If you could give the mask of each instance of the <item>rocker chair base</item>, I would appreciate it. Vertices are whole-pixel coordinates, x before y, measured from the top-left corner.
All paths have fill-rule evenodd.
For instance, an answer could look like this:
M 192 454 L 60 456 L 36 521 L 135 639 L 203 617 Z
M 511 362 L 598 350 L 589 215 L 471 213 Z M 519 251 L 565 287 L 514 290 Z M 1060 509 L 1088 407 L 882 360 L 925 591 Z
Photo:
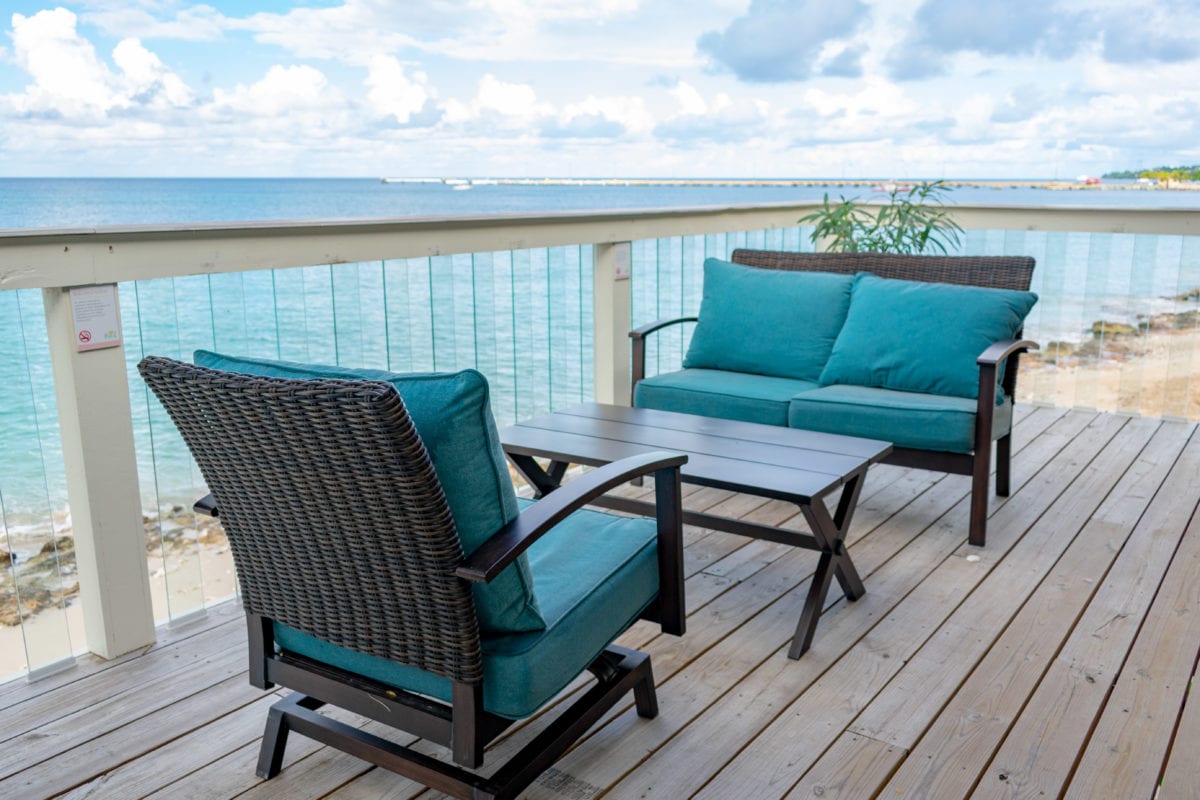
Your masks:
M 280 773 L 289 731 L 295 732 L 389 770 L 451 796 L 465 800 L 503 800 L 516 797 L 570 748 L 573 743 L 632 689 L 638 715 L 648 719 L 657 716 L 658 707 L 649 654 L 609 645 L 588 669 L 598 678 L 598 682 L 490 777 L 484 777 L 316 713 L 325 702 L 296 692 L 270 707 L 256 774 L 267 780 Z

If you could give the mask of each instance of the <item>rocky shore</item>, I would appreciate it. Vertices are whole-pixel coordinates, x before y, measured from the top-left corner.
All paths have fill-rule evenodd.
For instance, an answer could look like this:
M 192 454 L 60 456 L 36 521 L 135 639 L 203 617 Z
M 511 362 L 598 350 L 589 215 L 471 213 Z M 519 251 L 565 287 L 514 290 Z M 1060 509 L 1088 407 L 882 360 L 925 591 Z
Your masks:
M 14 554 L 0 547 L 0 567 L 8 573 L 0 592 L 0 626 L 15 626 L 45 610 L 70 605 L 79 594 L 73 535 L 67 518 L 54 536 L 48 533 L 41 536 L 26 533 Z M 152 564 L 151 570 L 161 572 L 163 567 L 152 566 L 185 558 L 193 549 L 227 549 L 225 535 L 218 521 L 194 513 L 183 505 L 173 505 L 164 508 L 160 515 L 143 515 L 147 555 Z M 15 591 L 12 582 L 14 570 L 17 577 Z
M 1080 341 L 1045 341 L 1040 351 L 1021 356 L 1022 379 L 1018 386 L 1018 400 L 1068 407 L 1084 407 L 1156 417 L 1162 416 L 1200 421 L 1200 307 L 1180 311 L 1139 316 L 1134 323 L 1101 319 L 1093 323 Z M 1194 300 L 1200 297 L 1200 290 L 1195 290 L 1177 299 Z

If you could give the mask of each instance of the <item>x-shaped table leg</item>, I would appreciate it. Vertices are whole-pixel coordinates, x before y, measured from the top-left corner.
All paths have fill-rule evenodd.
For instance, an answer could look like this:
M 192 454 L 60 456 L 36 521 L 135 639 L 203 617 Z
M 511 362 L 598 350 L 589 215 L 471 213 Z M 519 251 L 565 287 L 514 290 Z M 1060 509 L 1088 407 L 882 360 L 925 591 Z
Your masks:
M 535 491 L 535 497 L 539 499 L 559 487 L 569 465 L 567 462 L 550 461 L 547 468 L 543 468 L 532 456 L 508 454 L 508 457 L 525 480 L 531 484 Z
M 835 575 L 848 601 L 857 600 L 865 594 L 865 588 L 849 555 L 844 542 L 858 499 L 862 484 L 862 475 L 858 474 L 846 481 L 835 513 L 832 518 L 820 497 L 801 507 L 813 535 L 821 549 L 819 560 L 788 655 L 794 661 L 809 649 L 832 580 Z

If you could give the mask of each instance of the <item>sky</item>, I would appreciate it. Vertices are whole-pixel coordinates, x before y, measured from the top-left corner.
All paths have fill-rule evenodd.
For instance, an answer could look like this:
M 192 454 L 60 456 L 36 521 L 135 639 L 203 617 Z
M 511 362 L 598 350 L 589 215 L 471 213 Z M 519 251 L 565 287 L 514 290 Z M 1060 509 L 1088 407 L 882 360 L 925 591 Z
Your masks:
M 437 176 L 1073 178 L 1117 169 L 1200 163 L 1200 3 L 1195 0 L 430 0 L 211 0 L 83 0 L 60 3 L 3 0 L 0 10 L 0 176 Z

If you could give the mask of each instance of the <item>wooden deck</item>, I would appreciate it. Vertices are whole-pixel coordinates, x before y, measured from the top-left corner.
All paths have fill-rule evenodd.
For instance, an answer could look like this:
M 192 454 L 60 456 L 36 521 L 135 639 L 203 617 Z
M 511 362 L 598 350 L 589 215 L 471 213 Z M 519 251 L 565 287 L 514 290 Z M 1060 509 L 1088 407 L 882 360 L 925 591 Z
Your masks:
M 531 798 L 1006 798 L 1200 798 L 1200 702 L 1186 702 L 1200 647 L 1200 438 L 1191 424 L 1045 408 L 1019 412 L 1011 498 L 993 501 L 987 548 L 965 545 L 969 479 L 890 467 L 873 467 L 849 538 L 869 593 L 855 604 L 832 597 L 811 650 L 798 662 L 784 656 L 817 557 L 810 552 L 691 529 L 687 546 L 689 630 L 683 638 L 659 636 L 641 622 L 622 641 L 652 653 L 662 714 L 648 722 L 626 708 L 610 716 L 526 793 Z M 93 660 L 33 684 L 15 682 L 0 686 L 0 796 L 95 798 L 431 798 L 407 780 L 293 736 L 283 775 L 265 784 L 253 776 L 258 740 L 271 696 L 246 683 L 243 618 L 230 602 L 189 627 L 167 631 L 147 653 L 106 663 Z M 690 492 L 688 506 L 784 526 L 803 525 L 784 504 L 708 490 Z M 536 719 L 494 746 L 508 753 L 539 727 Z

